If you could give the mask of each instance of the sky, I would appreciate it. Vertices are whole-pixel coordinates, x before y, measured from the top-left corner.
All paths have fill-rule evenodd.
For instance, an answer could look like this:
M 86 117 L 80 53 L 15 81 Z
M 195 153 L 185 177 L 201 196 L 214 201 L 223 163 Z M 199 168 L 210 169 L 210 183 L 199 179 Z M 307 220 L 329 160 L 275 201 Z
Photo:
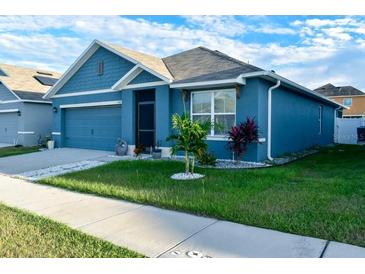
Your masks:
M 336 85 L 351 85 L 365 91 L 365 16 L 0 16 L 0 63 L 6 63 L 64 72 L 94 39 L 115 43 L 128 48 L 162 57 L 168 56 L 198 46 L 203 46 L 220 51 L 239 59 L 267 70 L 273 70 L 277 73 L 309 88 L 315 88 L 328 83 Z

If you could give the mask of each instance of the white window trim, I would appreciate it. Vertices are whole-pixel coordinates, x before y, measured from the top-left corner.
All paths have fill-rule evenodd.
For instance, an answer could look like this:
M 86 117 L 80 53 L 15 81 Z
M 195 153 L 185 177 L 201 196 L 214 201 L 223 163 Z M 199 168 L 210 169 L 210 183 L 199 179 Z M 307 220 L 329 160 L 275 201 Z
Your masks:
M 193 120 L 193 116 L 206 115 L 210 115 L 211 122 L 214 126 L 214 119 L 216 115 L 234 115 L 234 125 L 236 125 L 236 119 L 237 111 L 236 106 L 237 102 L 237 98 L 235 96 L 234 110 L 236 111 L 233 113 L 229 112 L 221 113 L 215 113 L 214 110 L 214 92 L 231 91 L 235 93 L 233 94 L 237 94 L 235 90 L 230 88 L 226 88 L 224 89 L 212 89 L 200 91 L 195 91 L 191 92 L 190 101 L 190 119 Z M 201 94 L 203 93 L 208 93 L 210 94 L 211 106 L 211 111 L 206 113 L 193 113 L 193 95 L 196 94 Z M 228 141 L 228 136 L 226 135 L 214 135 L 214 127 L 212 127 L 210 133 L 207 137 L 207 140 L 222 141 Z
M 20 134 L 24 134 L 22 135 L 29 134 L 35 134 L 35 132 L 33 131 L 19 131 L 16 133 Z
M 50 134 L 55 135 L 61 135 L 61 132 L 53 132 Z
M 342 101 L 343 105 L 347 107 L 351 107 L 352 105 L 352 98 L 350 97 L 345 97 L 347 98 L 343 98 L 343 103 Z M 351 103 L 348 105 L 347 106 L 344 102 L 345 102 L 345 100 L 349 99 L 351 100 Z
M 60 105 L 61 110 L 62 109 L 67 108 L 73 108 L 90 107 L 104 106 L 117 105 L 121 105 L 122 103 L 122 101 L 103 101 L 105 102 L 101 102 L 85 103 L 74 104 Z

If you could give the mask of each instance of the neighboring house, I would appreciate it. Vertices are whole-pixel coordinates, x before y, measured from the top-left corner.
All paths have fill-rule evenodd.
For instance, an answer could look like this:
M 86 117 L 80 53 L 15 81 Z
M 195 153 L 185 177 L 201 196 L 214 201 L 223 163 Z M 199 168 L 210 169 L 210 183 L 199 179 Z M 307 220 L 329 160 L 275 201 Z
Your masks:
M 57 80 L 61 75 L 57 73 L 5 64 L 0 64 L 0 143 L 4 144 L 30 146 L 37 145 L 40 138 L 44 139 L 46 136 L 51 134 L 52 126 L 52 106 L 50 101 L 42 98 L 49 89 Z
M 365 117 L 365 93 L 351 86 L 335 86 L 329 83 L 314 90 L 315 91 L 349 108 L 343 110 L 343 118 L 356 118 Z
M 232 153 L 228 150 L 226 132 L 235 124 L 245 120 L 249 116 L 255 118 L 260 130 L 262 144 L 252 144 L 244 159 L 251 161 L 261 161 L 289 152 L 299 151 L 314 145 L 325 145 L 333 142 L 335 110 L 339 105 L 323 96 L 271 72 L 252 66 L 220 52 L 201 47 L 194 48 L 162 59 L 107 43 L 96 40 L 90 45 L 51 89 L 45 97 L 51 99 L 54 107 L 53 134 L 57 146 L 113 150 L 118 138 L 128 141 L 130 154 L 136 145 L 142 144 L 146 147 L 157 145 L 163 149 L 163 155 L 168 154 L 171 144 L 165 140 L 172 133 L 171 124 L 171 114 L 187 111 L 194 120 L 210 120 L 223 125 L 224 129 L 212 129 L 208 138 L 209 149 L 219 158 L 232 159 Z

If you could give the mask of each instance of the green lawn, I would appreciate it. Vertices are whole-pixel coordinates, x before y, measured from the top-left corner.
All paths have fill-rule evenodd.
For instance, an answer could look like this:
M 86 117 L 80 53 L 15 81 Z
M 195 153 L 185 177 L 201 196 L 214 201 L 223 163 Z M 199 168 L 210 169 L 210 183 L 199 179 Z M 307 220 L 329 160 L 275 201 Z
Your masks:
M 42 217 L 23 211 L 5 206 L 0 203 L 0 257 L 59 257 L 143 257 L 136 253 L 77 231 L 66 226 Z
M 119 198 L 218 218 L 255 226 L 270 228 L 277 230 L 365 246 L 365 146 L 342 145 L 323 149 L 319 153 L 287 165 L 263 169 L 247 170 L 230 170 L 196 169 L 207 176 L 203 179 L 192 181 L 174 181 L 168 178 L 174 173 L 183 171 L 183 163 L 174 161 L 121 161 L 112 163 L 89 170 L 43 180 L 40 182 L 74 190 Z
M 22 154 L 35 152 L 39 151 L 39 147 L 2 147 L 4 148 L 0 148 L 0 157 L 4 157 L 17 155 Z

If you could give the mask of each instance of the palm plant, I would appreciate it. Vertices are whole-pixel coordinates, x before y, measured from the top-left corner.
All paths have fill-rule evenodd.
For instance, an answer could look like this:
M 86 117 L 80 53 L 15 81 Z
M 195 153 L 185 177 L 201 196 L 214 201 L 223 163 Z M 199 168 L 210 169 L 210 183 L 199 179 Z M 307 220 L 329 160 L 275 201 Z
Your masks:
M 207 149 L 207 145 L 205 141 L 211 126 L 209 122 L 201 123 L 192 121 L 187 113 L 182 114 L 184 115 L 174 114 L 172 117 L 172 126 L 175 131 L 176 132 L 167 138 L 168 141 L 173 141 L 174 145 L 172 147 L 171 152 L 174 156 L 180 151 L 184 151 L 185 173 L 190 173 L 188 172 L 194 173 L 195 162 L 195 158 L 201 153 L 205 152 Z M 192 158 L 191 163 L 190 162 L 190 157 Z

